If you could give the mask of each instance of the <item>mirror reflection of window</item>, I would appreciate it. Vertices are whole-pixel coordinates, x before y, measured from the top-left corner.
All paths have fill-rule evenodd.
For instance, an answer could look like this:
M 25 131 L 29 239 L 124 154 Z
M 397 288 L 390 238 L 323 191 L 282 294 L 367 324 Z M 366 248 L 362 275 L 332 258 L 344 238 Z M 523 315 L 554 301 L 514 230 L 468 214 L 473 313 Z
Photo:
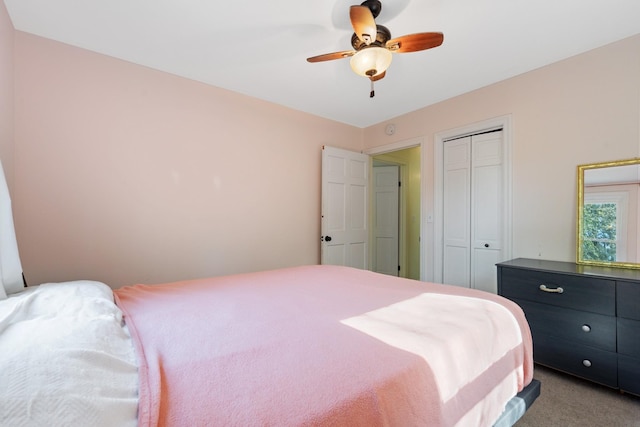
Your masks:
M 628 252 L 636 253 L 629 244 L 628 240 L 630 197 L 630 192 L 622 186 L 597 186 L 585 188 L 583 218 L 583 243 L 582 251 L 584 260 L 596 260 L 610 262 L 625 262 L 629 260 Z

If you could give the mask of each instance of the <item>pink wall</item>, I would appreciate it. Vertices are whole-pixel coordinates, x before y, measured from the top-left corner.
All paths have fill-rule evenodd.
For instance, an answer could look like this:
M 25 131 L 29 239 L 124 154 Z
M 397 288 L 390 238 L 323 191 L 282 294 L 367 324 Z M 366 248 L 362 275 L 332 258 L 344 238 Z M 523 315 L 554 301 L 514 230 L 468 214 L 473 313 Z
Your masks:
M 513 256 L 575 261 L 576 167 L 581 164 L 640 157 L 640 36 L 635 36 L 457 97 L 365 129 L 365 149 L 422 137 L 425 142 L 424 159 L 427 188 L 423 199 L 425 216 L 434 210 L 434 139 L 436 134 L 500 116 L 510 115 L 512 120 L 513 242 Z M 434 223 L 424 222 L 428 244 L 433 246 Z M 391 138 L 383 132 L 387 123 L 396 123 L 396 132 Z M 433 269 L 427 256 L 427 271 Z
M 422 197 L 427 254 L 427 272 L 432 271 L 433 225 L 424 219 L 433 209 L 433 142 L 436 133 L 499 116 L 511 115 L 513 126 L 513 255 L 572 261 L 575 256 L 575 169 L 578 164 L 640 156 L 640 36 L 636 36 L 362 130 L 19 32 L 5 31 L 8 20 L 5 9 L 0 9 L 3 36 L 0 45 L 1 134 L 0 155 L 13 174 L 14 211 L 23 267 L 30 283 L 87 278 L 102 280 L 114 286 L 136 282 L 155 282 L 319 262 L 320 148 L 323 144 L 357 150 L 421 138 L 426 142 L 423 157 L 427 187 Z M 396 123 L 396 133 L 390 137 L 383 132 L 388 122 Z
M 13 167 L 14 145 L 14 137 L 13 78 L 14 30 L 5 6 L 4 2 L 0 2 L 0 157 L 5 173 L 10 192 L 13 193 Z
M 115 287 L 136 282 L 151 283 L 319 262 L 320 165 L 322 144 L 357 150 L 362 149 L 362 130 L 206 85 L 16 31 L 15 36 L 15 204 L 17 232 L 25 274 L 30 283 L 87 278 L 101 280 Z

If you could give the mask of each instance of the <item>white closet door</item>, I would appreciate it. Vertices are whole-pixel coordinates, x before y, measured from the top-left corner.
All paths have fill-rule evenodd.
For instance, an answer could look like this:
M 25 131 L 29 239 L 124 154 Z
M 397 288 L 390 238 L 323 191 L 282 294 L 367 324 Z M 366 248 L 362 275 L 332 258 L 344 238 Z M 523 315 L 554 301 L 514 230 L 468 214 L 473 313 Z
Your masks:
M 494 293 L 498 292 L 495 265 L 502 260 L 504 206 L 503 171 L 503 145 L 502 130 L 448 141 L 444 143 L 443 206 L 443 283 L 474 288 Z
M 502 251 L 503 247 L 502 238 L 504 192 L 502 186 L 503 181 L 502 172 L 502 131 L 476 135 L 472 136 L 472 167 L 471 180 L 472 184 L 471 201 L 471 239 L 472 245 L 470 287 L 497 294 L 497 276 L 495 264 L 502 261 Z
M 470 267 L 470 204 L 471 196 L 470 191 L 471 137 L 467 137 L 444 143 L 444 172 L 443 177 L 444 195 L 443 214 L 444 218 L 443 225 L 443 283 L 461 286 L 469 287 Z

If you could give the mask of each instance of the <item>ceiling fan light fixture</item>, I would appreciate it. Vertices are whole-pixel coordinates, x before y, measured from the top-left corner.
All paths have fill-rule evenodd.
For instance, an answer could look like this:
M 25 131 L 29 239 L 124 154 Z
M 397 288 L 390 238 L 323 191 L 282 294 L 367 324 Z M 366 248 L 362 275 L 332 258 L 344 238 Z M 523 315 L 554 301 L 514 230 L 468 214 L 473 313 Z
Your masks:
M 377 46 L 371 46 L 362 49 L 352 56 L 350 62 L 351 67 L 354 72 L 359 75 L 370 78 L 376 76 L 385 72 L 391 64 L 392 58 L 392 54 L 388 49 Z

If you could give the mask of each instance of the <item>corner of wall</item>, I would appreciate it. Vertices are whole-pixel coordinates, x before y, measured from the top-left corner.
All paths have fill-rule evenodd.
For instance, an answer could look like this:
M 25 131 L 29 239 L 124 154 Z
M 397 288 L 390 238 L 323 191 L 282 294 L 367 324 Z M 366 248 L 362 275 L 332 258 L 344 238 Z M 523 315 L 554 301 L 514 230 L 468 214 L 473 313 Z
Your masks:
M 5 172 L 7 183 L 11 191 L 13 179 L 14 147 L 15 142 L 14 121 L 14 40 L 15 30 L 8 13 L 4 2 L 0 2 L 0 156 Z

